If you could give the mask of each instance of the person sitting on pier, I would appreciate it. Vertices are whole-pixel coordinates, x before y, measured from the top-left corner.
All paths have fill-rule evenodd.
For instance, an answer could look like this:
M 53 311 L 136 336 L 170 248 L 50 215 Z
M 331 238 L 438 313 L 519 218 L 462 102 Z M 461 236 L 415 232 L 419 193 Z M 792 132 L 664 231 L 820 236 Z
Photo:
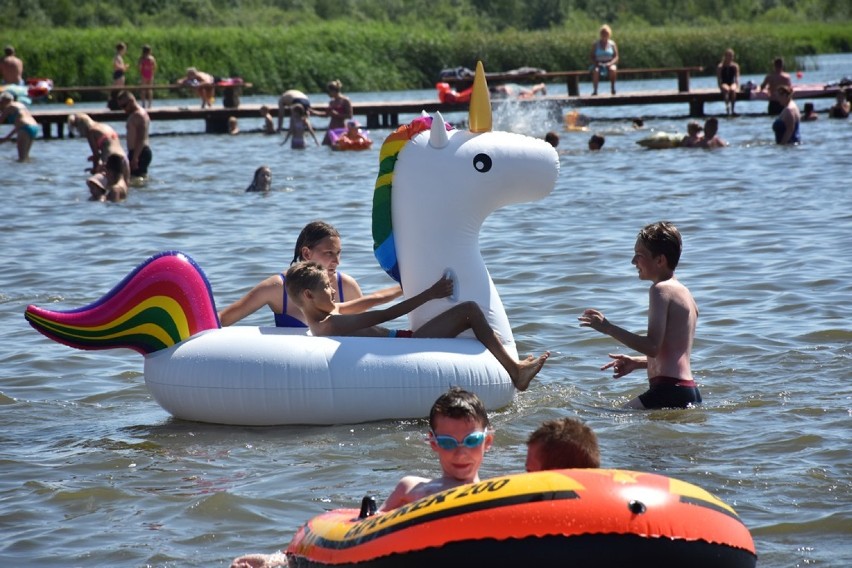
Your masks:
M 732 116 L 736 115 L 734 108 L 739 87 L 739 82 L 740 70 L 739 66 L 734 60 L 734 50 L 729 48 L 724 53 L 722 61 L 717 65 L 717 82 L 724 99 L 726 107 L 726 113 Z
M 592 75 L 593 89 L 593 96 L 598 94 L 598 85 L 601 78 L 609 78 L 611 85 L 611 94 L 615 95 L 616 93 L 617 64 L 619 57 L 617 46 L 615 42 L 611 39 L 612 32 L 609 25 L 604 24 L 599 31 L 599 40 L 595 41 L 591 49 L 590 58 L 592 64 L 589 69 Z
M 88 159 L 92 162 L 91 173 L 100 173 L 110 156 L 117 155 L 121 157 L 123 162 L 122 176 L 126 184 L 130 182 L 130 165 L 117 133 L 111 126 L 94 121 L 87 113 L 71 114 L 68 118 L 69 131 L 73 133 L 75 130 L 88 141 L 92 154 Z
M 212 107 L 215 97 L 215 78 L 210 74 L 198 70 L 194 67 L 189 67 L 186 71 L 186 75 L 176 81 L 177 84 L 194 87 L 198 95 L 201 99 L 201 109 Z
M 850 111 L 850 103 L 847 99 L 846 93 L 841 89 L 836 95 L 836 104 L 829 108 L 828 114 L 829 118 L 837 118 L 844 119 L 849 117 Z

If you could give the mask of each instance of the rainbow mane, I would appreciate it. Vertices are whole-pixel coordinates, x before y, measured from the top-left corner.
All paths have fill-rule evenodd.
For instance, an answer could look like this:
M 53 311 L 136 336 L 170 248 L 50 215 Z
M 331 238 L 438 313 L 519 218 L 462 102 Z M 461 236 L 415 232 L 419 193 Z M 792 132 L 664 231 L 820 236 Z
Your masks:
M 53 340 L 78 349 L 95 350 L 117 348 L 129 348 L 146 355 L 178 343 L 201 331 L 220 327 L 210 285 L 202 270 L 191 258 L 177 251 L 166 251 L 153 256 L 140 265 L 101 299 L 84 307 L 67 311 L 51 311 L 31 305 L 26 308 L 25 317 L 36 330 Z
M 399 153 L 408 141 L 418 134 L 431 128 L 433 118 L 429 116 L 422 116 L 415 119 L 409 124 L 400 127 L 385 139 L 380 150 L 379 172 L 375 186 L 373 200 L 372 231 L 374 243 L 374 253 L 380 265 L 395 281 L 400 282 L 400 276 L 397 255 L 393 235 L 391 199 L 394 171 Z M 448 131 L 453 128 L 448 123 L 446 127 Z

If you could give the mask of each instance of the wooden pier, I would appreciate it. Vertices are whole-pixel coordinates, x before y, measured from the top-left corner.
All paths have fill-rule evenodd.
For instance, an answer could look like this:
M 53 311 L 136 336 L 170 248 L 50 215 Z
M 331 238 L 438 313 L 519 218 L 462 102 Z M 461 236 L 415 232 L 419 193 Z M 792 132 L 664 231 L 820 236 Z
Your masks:
M 552 108 L 553 112 L 561 114 L 565 108 L 673 104 L 688 104 L 689 116 L 704 117 L 704 104 L 710 102 L 723 102 L 722 94 L 716 89 L 700 89 L 687 92 L 663 91 L 627 92 L 615 95 L 581 96 L 549 96 L 526 99 L 511 99 L 511 104 L 524 105 L 546 105 Z M 400 125 L 399 115 L 416 115 L 423 111 L 434 113 L 467 112 L 468 104 L 442 103 L 437 100 L 373 102 L 352 102 L 355 117 L 365 117 L 365 127 L 370 129 L 394 128 Z M 201 109 L 196 99 L 187 99 L 187 106 L 156 107 L 147 110 L 153 121 L 204 120 L 206 133 L 226 133 L 228 118 L 260 118 L 260 104 L 240 105 L 235 108 L 209 108 Z M 44 139 L 53 138 L 54 124 L 57 138 L 63 138 L 68 116 L 76 112 L 85 112 L 98 122 L 126 122 L 126 114 L 122 111 L 83 109 L 77 110 L 71 107 L 65 109 L 38 111 L 35 105 L 31 110 L 36 121 L 42 125 Z M 806 88 L 796 88 L 794 95 L 797 101 L 819 98 L 834 98 L 841 87 L 823 88 L 817 84 Z M 737 101 L 766 101 L 765 94 L 742 92 Z M 277 103 L 273 101 L 268 105 L 274 117 L 277 113 Z M 496 108 L 508 101 L 496 99 L 491 102 Z M 327 105 L 311 105 L 321 112 L 327 110 Z M 852 99 L 852 88 L 845 88 L 847 98 Z

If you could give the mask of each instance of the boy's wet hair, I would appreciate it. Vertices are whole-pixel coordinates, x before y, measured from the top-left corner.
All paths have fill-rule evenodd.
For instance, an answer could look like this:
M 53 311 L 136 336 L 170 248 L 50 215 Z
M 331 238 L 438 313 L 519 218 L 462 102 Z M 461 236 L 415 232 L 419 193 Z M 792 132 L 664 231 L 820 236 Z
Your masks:
M 430 428 L 434 429 L 436 417 L 440 415 L 449 418 L 471 420 L 485 428 L 490 425 L 488 415 L 483 403 L 476 394 L 469 392 L 458 387 L 451 387 L 448 391 L 440 396 L 432 406 L 429 417 Z
M 301 302 L 301 293 L 305 290 L 316 290 L 324 286 L 328 278 L 326 270 L 317 263 L 308 261 L 302 261 L 290 266 L 285 275 L 285 284 L 288 297 L 292 299 L 298 306 Z
M 538 453 L 542 461 L 541 465 L 544 470 L 572 468 L 600 468 L 600 454 L 597 436 L 586 424 L 574 418 L 566 417 L 545 422 L 530 435 L 526 445 L 539 444 L 542 451 Z
M 640 231 L 637 238 L 651 253 L 655 257 L 662 255 L 666 258 L 669 267 L 672 271 L 677 267 L 682 250 L 682 239 L 678 230 L 671 222 L 664 221 L 647 225 Z
M 294 264 L 302 260 L 301 251 L 303 247 L 312 248 L 323 239 L 327 237 L 340 237 L 339 231 L 330 224 L 320 220 L 316 220 L 309 223 L 303 228 L 298 237 L 295 246 L 293 259 L 290 264 Z

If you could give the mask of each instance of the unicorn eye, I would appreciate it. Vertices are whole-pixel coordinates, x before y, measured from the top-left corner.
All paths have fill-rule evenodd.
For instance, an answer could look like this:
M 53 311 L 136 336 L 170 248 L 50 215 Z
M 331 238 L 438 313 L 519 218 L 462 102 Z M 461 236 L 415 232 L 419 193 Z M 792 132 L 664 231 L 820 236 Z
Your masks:
M 492 160 L 487 154 L 481 153 L 475 156 L 473 160 L 473 165 L 476 170 L 481 173 L 485 173 L 489 171 L 492 167 Z

